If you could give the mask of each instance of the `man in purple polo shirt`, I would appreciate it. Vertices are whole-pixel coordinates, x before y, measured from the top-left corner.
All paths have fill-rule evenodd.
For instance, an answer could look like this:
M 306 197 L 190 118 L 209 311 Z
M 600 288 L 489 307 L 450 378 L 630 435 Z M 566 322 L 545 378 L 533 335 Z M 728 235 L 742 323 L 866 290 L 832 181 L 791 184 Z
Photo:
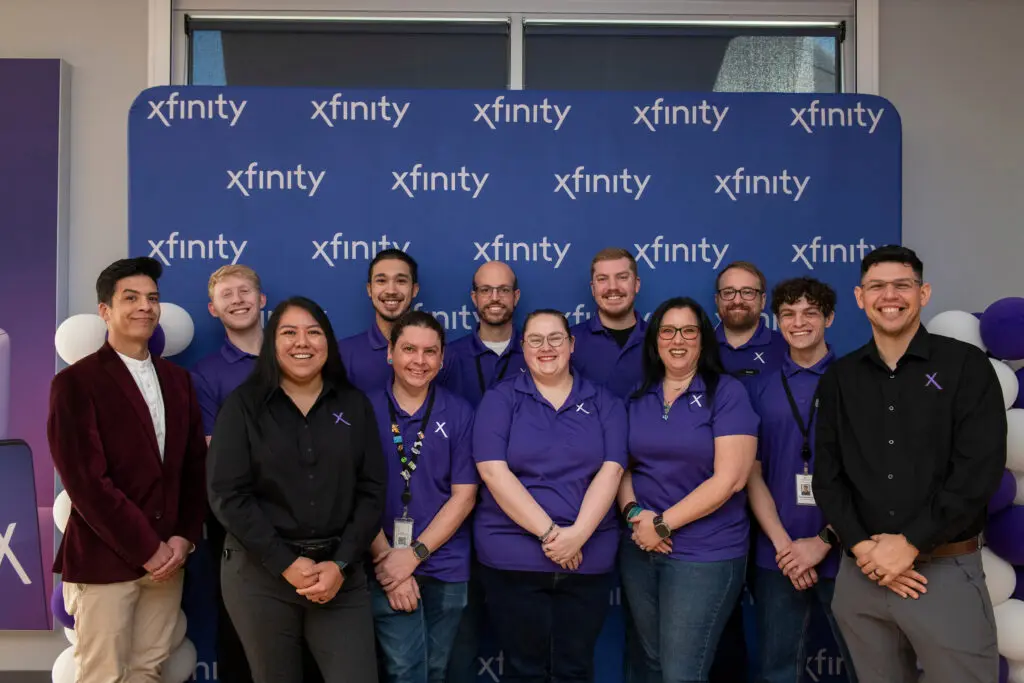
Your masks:
M 441 374 L 441 381 L 445 387 L 469 401 L 474 407 L 478 405 L 485 391 L 504 379 L 526 372 L 521 343 L 513 324 L 513 318 L 520 296 L 517 279 L 512 269 L 504 262 L 492 261 L 481 265 L 474 275 L 471 297 L 480 321 L 475 331 L 451 343 L 446 350 L 444 367 Z
M 591 266 L 591 291 L 597 307 L 597 315 L 587 321 L 573 326 L 571 332 L 575 340 L 572 362 L 574 369 L 594 383 L 605 386 L 613 393 L 621 398 L 627 397 L 642 381 L 642 352 L 646 323 L 635 311 L 635 299 L 640 287 L 636 261 L 627 250 L 610 246 L 594 255 Z
M 393 323 L 409 310 L 419 290 L 418 279 L 418 266 L 415 260 L 400 249 L 387 249 L 378 253 L 371 262 L 368 271 L 367 293 L 375 310 L 375 323 L 365 331 L 339 341 L 339 348 L 348 378 L 358 389 L 368 394 L 385 388 L 391 377 L 391 369 L 387 362 L 388 341 Z
M 762 317 L 766 301 L 766 280 L 762 272 L 752 262 L 738 261 L 728 265 L 717 277 L 715 300 L 721 323 L 716 331 L 716 337 L 719 343 L 721 360 L 726 371 L 739 379 L 749 389 L 759 375 L 772 373 L 779 368 L 786 353 L 786 345 L 781 336 L 773 332 Z
M 257 273 L 245 265 L 226 265 L 211 274 L 208 285 L 210 315 L 223 322 L 225 338 L 220 348 L 196 363 L 192 370 L 195 390 L 202 413 L 205 435 L 209 443 L 220 407 L 226 399 L 250 374 L 261 346 L 263 334 L 260 315 L 267 302 Z M 247 659 L 237 634 L 223 604 L 220 589 L 219 559 L 223 549 L 225 534 L 222 526 L 212 514 L 208 514 L 206 522 L 207 541 L 214 564 L 209 580 L 213 583 L 219 610 L 217 626 L 217 662 L 219 679 L 228 683 L 249 683 L 252 679 Z
M 856 681 L 848 651 L 830 609 L 840 554 L 838 540 L 814 500 L 811 484 L 814 454 L 815 396 L 819 379 L 836 358 L 825 342 L 825 330 L 833 323 L 836 298 L 834 290 L 822 282 L 806 277 L 783 281 L 773 289 L 771 306 L 789 350 L 779 371 L 761 375 L 751 391 L 754 407 L 761 417 L 758 456 L 748 482 L 749 503 L 760 525 L 755 552 L 756 573 L 755 592 L 760 640 L 760 679 L 763 683 L 799 683 L 804 666 L 805 639 L 811 610 L 815 602 L 823 608 L 845 664 L 846 679 Z

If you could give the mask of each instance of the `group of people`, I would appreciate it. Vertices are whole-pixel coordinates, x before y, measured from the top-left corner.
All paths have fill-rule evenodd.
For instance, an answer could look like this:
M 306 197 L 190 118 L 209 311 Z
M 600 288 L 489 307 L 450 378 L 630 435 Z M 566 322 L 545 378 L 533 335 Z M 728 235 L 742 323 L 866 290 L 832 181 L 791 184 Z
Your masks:
M 997 378 L 983 351 L 927 332 L 919 317 L 931 294 L 919 259 L 910 248 L 885 245 L 865 256 L 855 297 L 871 324 L 872 337 L 862 348 L 837 359 L 825 337 L 838 303 L 830 285 L 804 276 L 769 285 L 755 264 L 739 260 L 718 271 L 714 290 L 719 326 L 692 297 L 670 297 L 645 320 L 634 308 L 640 284 L 635 258 L 624 249 L 606 248 L 594 256 L 589 279 L 598 314 L 573 328 L 559 310 L 534 309 L 515 327 L 520 284 L 508 264 L 490 261 L 475 272 L 470 293 L 480 323 L 472 333 L 451 342 L 434 316 L 411 308 L 419 288 L 417 262 L 402 250 L 382 250 L 369 265 L 367 289 L 376 317 L 366 332 L 338 341 L 325 311 L 308 297 L 287 298 L 260 324 L 266 302 L 257 273 L 243 265 L 224 266 L 210 276 L 209 311 L 226 329 L 222 347 L 187 371 L 147 351 L 159 314 L 159 262 L 146 258 L 123 259 L 105 269 L 97 281 L 98 308 L 109 329 L 104 348 L 59 373 L 53 381 L 48 432 L 53 459 L 74 506 L 54 567 L 64 575 L 65 606 L 75 619 L 78 682 L 158 681 L 178 623 L 184 563 L 204 533 L 219 560 L 219 676 L 222 681 L 460 683 L 475 680 L 478 635 L 487 620 L 504 654 L 504 682 L 592 681 L 594 653 L 615 578 L 621 582 L 626 628 L 624 680 L 632 683 L 746 680 L 740 595 L 746 589 L 756 601 L 761 681 L 799 683 L 811 609 L 823 607 L 852 683 L 916 682 L 919 665 L 931 681 L 993 683 L 998 669 L 994 620 L 980 560 L 985 510 L 1005 467 L 1005 412 Z M 779 331 L 766 324 L 768 303 Z

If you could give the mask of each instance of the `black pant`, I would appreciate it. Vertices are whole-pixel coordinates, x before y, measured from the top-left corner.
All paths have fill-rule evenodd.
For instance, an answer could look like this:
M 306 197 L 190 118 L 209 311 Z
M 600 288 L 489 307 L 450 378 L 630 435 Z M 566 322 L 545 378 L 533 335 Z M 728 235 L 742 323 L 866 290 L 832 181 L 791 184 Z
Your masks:
M 304 683 L 310 679 L 303 676 L 303 645 L 307 643 L 325 683 L 377 683 L 377 668 L 374 647 L 374 631 L 370 599 L 365 573 L 359 566 L 345 582 L 343 588 L 331 602 L 322 605 L 311 602 L 296 593 L 294 588 L 281 577 L 272 575 L 238 545 L 237 541 L 228 536 L 225 545 L 225 553 L 221 563 L 221 580 L 224 602 L 242 642 L 255 683 Z
M 480 567 L 487 611 L 493 628 L 505 656 L 505 675 L 502 683 L 560 683 L 592 681 L 595 644 L 603 626 L 610 602 L 611 574 L 587 575 L 569 573 L 508 571 Z
M 219 565 L 223 553 L 225 537 L 225 530 L 213 514 L 208 514 L 206 523 L 207 541 L 214 563 L 213 580 L 215 598 L 218 608 L 218 615 L 216 639 L 216 647 L 218 680 L 224 683 L 252 683 L 252 677 L 243 647 L 225 606 L 222 594 Z

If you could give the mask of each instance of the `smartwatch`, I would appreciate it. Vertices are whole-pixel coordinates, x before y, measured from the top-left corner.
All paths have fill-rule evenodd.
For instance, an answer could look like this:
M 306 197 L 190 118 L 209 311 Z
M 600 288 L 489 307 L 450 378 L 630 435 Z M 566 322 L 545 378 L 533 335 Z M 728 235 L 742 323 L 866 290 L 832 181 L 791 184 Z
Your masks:
M 817 535 L 819 539 L 829 546 L 836 546 L 839 542 L 838 536 L 831 528 L 826 526 Z
M 431 553 L 425 544 L 417 540 L 412 543 L 411 548 L 419 561 L 422 562 L 428 559 Z
M 351 572 L 348 567 L 348 563 L 340 560 L 335 560 L 334 563 L 338 566 L 342 576 L 345 579 L 350 578 Z
M 671 535 L 672 531 L 668 525 L 664 521 L 662 515 L 657 515 L 652 520 L 655 529 L 661 539 L 668 539 Z

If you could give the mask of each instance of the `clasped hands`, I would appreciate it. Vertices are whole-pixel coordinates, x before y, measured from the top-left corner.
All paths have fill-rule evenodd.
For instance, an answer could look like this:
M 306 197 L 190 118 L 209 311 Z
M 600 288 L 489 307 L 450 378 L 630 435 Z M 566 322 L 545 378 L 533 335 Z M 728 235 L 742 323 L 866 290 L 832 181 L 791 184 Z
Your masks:
M 886 534 L 875 534 L 868 540 L 862 541 L 853 547 L 852 551 L 857 559 L 857 564 L 864 575 L 881 586 L 886 587 L 903 597 L 917 598 L 926 591 L 927 579 L 914 569 L 914 562 L 920 552 L 902 535 Z
M 546 557 L 564 569 L 572 571 L 577 570 L 583 561 L 582 547 L 589 538 L 575 524 L 567 527 L 553 526 L 542 543 L 542 548 Z
M 185 563 L 192 548 L 192 543 L 183 537 L 173 536 L 166 542 L 160 542 L 157 551 L 143 567 L 151 576 L 154 581 L 161 582 L 171 579 Z
M 672 553 L 672 538 L 662 539 L 658 534 L 653 522 L 656 515 L 652 510 L 642 510 L 629 521 L 632 531 L 631 540 L 642 550 L 646 552 L 658 552 L 664 554 Z
M 398 611 L 411 612 L 415 611 L 421 598 L 418 583 L 412 574 L 420 562 L 411 548 L 389 548 L 374 557 L 376 579 L 384 590 L 393 610 Z
M 299 556 L 283 573 L 283 577 L 295 588 L 297 593 L 305 597 L 310 601 L 320 604 L 327 603 L 335 597 L 345 581 L 340 568 L 334 561 L 329 561 L 316 563 L 311 559 Z

